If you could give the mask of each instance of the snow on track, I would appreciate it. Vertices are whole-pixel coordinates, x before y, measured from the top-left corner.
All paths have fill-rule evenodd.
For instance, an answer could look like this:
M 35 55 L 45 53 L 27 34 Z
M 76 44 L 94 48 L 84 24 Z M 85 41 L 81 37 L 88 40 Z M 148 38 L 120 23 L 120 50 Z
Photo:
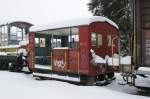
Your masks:
M 12 72 L 4 71 L 0 71 L 0 94 L 1 92 L 0 97 L 2 99 L 38 99 L 149 99 L 149 97 L 140 96 L 127 94 L 128 93 L 123 92 L 123 90 L 121 91 L 114 90 L 114 89 L 118 89 L 117 83 L 114 82 L 111 84 L 107 86 L 102 87 L 96 86 L 80 86 L 72 84 L 70 84 L 66 82 L 57 81 L 53 80 L 48 80 L 38 81 L 33 78 L 31 74 L 16 73 Z M 113 86 L 114 84 L 116 85 L 114 86 Z M 130 91 L 129 88 L 128 91 Z

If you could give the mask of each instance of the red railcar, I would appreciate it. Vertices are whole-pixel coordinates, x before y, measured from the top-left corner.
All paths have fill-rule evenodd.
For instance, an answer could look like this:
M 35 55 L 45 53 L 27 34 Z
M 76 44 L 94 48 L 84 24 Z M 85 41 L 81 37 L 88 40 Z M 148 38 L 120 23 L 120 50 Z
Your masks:
M 112 56 L 112 53 L 117 53 L 118 51 L 118 41 L 116 40 L 112 43 L 113 39 L 118 37 L 119 36 L 119 32 L 118 27 L 115 23 L 108 19 L 104 17 L 98 16 L 94 16 L 86 18 L 80 19 L 61 22 L 51 24 L 43 26 L 32 26 L 29 35 L 29 56 L 30 60 L 29 63 L 29 67 L 33 70 L 33 74 L 34 76 L 43 77 L 54 78 L 64 80 L 68 80 L 72 81 L 92 83 L 100 80 L 104 80 L 106 76 L 110 78 L 112 78 L 114 75 L 113 67 L 108 65 L 104 63 L 92 64 L 91 59 L 92 61 L 92 55 L 90 51 L 91 49 L 95 52 L 97 56 L 99 56 L 104 59 L 106 55 Z

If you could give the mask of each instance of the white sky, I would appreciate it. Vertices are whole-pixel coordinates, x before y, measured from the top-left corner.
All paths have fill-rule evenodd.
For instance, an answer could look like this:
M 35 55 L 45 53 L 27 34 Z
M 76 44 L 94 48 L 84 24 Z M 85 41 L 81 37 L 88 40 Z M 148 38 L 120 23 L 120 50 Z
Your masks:
M 43 24 L 57 21 L 70 19 L 74 18 L 87 16 L 92 15 L 88 10 L 87 2 L 88 4 L 89 0 L 88 0 L 0 0 L 0 22 L 4 22 L 12 20 L 17 20 L 26 21 L 30 22 L 34 24 Z

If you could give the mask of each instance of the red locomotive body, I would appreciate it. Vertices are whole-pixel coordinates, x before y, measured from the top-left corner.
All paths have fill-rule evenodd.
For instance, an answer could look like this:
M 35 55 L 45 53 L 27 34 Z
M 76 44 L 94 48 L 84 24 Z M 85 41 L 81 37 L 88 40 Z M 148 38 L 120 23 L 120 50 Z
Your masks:
M 108 66 L 107 63 L 101 63 L 101 62 L 95 65 L 91 62 L 93 56 L 90 51 L 92 49 L 97 56 L 99 56 L 104 59 L 106 55 L 110 56 L 111 57 L 113 53 L 117 53 L 118 51 L 118 40 L 114 40 L 112 43 L 113 39 L 113 38 L 117 38 L 119 36 L 119 32 L 118 28 L 116 24 L 110 20 L 104 17 L 97 16 L 93 16 L 85 19 L 69 21 L 67 22 L 59 23 L 46 26 L 42 28 L 39 26 L 33 26 L 30 31 L 29 36 L 29 45 L 30 55 L 29 53 L 30 60 L 29 67 L 33 70 L 33 74 L 34 76 L 43 77 L 55 78 L 57 79 L 84 82 L 92 82 L 92 83 L 102 79 L 108 74 L 112 73 L 110 78 L 114 76 L 113 75 L 114 71 L 112 71 L 112 66 Z

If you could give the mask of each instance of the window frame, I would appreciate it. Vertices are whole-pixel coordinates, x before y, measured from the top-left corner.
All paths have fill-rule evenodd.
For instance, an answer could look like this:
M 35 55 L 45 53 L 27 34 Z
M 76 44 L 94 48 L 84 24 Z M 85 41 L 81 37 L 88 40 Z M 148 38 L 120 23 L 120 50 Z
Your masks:
M 97 33 L 96 32 L 91 32 L 91 46 L 97 46 Z M 95 35 L 93 36 L 93 35 Z M 94 37 L 95 36 L 95 37 Z M 94 39 L 93 39 L 94 38 Z

